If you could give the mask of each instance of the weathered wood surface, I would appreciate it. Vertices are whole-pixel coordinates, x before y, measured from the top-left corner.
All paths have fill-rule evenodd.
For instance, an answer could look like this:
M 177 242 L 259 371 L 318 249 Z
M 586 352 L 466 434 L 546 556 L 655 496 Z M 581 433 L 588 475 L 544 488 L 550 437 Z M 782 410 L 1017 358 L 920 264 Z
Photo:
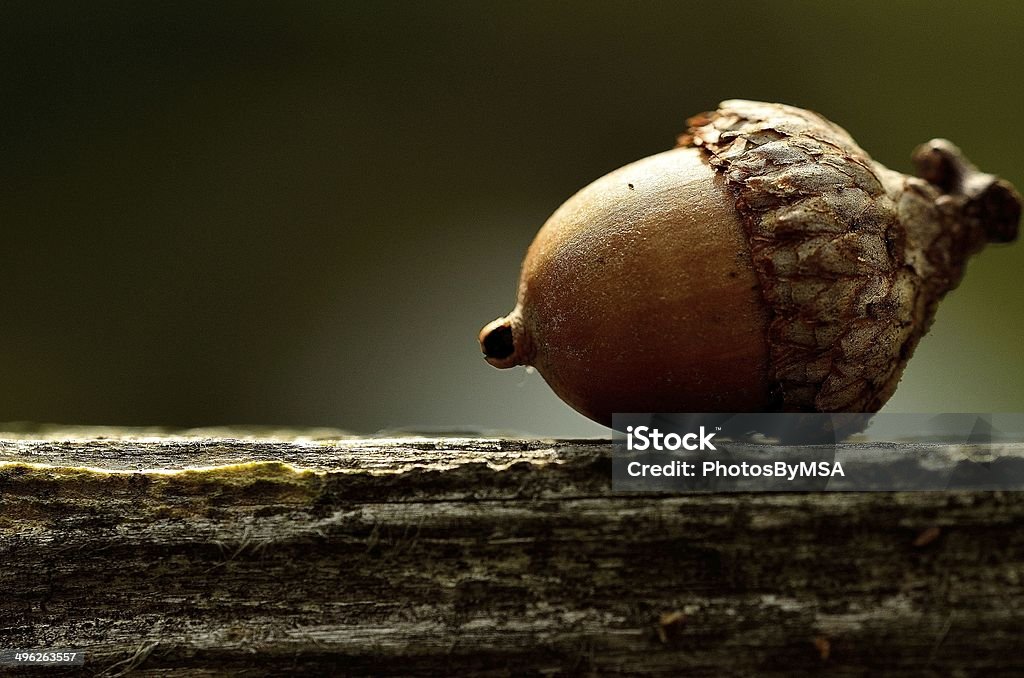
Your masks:
M 447 438 L 350 439 L 329 431 L 250 436 L 219 430 L 178 437 L 84 430 L 4 436 L 0 443 L 0 648 L 83 648 L 88 654 L 87 675 L 225 674 L 548 675 L 552 674 L 777 675 L 1019 675 L 1024 672 L 1024 494 L 995 492 L 688 495 L 616 495 L 611 492 L 608 442 Z

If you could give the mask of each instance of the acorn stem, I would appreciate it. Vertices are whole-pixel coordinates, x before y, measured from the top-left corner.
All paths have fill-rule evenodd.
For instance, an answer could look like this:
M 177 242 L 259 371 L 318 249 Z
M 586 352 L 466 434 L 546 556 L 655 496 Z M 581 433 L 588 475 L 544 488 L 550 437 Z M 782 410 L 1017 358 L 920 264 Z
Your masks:
M 933 139 L 914 150 L 913 159 L 918 176 L 932 184 L 948 197 L 955 210 L 954 217 L 962 223 L 968 233 L 985 242 L 996 243 L 1009 243 L 1017 238 L 1023 200 L 1010 183 L 994 175 L 981 172 L 967 159 L 956 145 L 946 139 Z M 967 242 L 964 250 L 969 252 L 977 249 L 980 243 Z

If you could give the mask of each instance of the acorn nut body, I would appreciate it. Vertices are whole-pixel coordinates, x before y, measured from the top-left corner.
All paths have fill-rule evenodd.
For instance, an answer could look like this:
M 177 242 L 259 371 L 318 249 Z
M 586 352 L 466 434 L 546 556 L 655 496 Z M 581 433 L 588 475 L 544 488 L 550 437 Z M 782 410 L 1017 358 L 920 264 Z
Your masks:
M 778 104 L 733 100 L 694 118 L 676 148 L 622 167 L 590 184 L 564 203 L 541 228 L 524 259 L 516 309 L 484 327 L 479 336 L 486 361 L 499 368 L 533 364 L 561 399 L 589 418 L 610 425 L 612 412 L 874 412 L 891 396 L 910 356 L 933 319 L 937 302 L 959 283 L 967 258 L 989 243 L 1016 239 L 1022 199 L 1007 182 L 976 170 L 949 141 L 934 140 L 915 150 L 918 178 L 893 172 L 873 161 L 842 129 L 812 112 Z

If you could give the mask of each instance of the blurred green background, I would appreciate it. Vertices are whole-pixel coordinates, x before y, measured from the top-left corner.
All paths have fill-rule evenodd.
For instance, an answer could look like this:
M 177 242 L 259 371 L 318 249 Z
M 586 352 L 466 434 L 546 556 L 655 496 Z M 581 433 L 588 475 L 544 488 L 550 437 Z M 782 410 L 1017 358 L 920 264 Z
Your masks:
M 475 336 L 479 326 L 512 308 L 521 256 L 545 217 L 575 191 L 612 168 L 670 147 L 688 117 L 732 96 L 779 101 L 815 109 L 844 126 L 877 160 L 906 171 L 913 146 L 936 135 L 954 139 L 979 166 L 1024 187 L 1024 49 L 1024 4 L 888 2 L 594 3 L 171 2 L 73 3 L 6 2 L 0 9 L 0 219 L 4 234 L 0 296 L 0 419 L 70 423 L 196 425 L 230 423 L 332 425 L 365 432 L 394 427 L 483 427 L 547 434 L 599 435 L 606 431 L 563 406 L 535 373 L 493 370 L 481 360 Z M 946 299 L 888 411 L 1021 411 L 1024 404 L 1022 245 L 988 250 L 971 264 L 963 286 Z

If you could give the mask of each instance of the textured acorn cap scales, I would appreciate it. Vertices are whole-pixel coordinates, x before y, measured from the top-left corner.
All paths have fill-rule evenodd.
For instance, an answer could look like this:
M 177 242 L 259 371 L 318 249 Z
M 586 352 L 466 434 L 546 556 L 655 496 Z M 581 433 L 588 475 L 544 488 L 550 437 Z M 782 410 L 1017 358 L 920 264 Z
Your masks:
M 919 147 L 914 156 L 920 177 L 904 176 L 875 163 L 842 129 L 814 113 L 789 106 L 728 100 L 716 111 L 693 117 L 677 149 L 635 162 L 598 180 L 567 201 L 542 228 L 524 260 L 517 309 L 480 332 L 486 360 L 497 367 L 532 363 L 562 398 L 587 416 L 608 424 L 612 411 L 875 411 L 890 397 L 915 346 L 930 325 L 938 300 L 959 282 L 967 258 L 989 242 L 1008 242 L 1017 236 L 1021 199 L 1007 182 L 977 171 L 951 143 L 939 139 Z

